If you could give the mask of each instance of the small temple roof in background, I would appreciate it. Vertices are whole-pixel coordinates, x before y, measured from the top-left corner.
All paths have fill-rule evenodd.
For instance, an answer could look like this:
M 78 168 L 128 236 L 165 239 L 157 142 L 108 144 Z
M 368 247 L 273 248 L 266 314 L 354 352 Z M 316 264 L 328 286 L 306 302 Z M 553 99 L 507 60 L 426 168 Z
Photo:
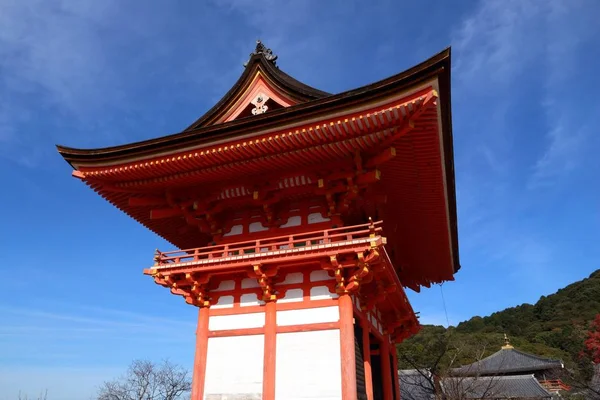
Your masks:
M 412 369 L 410 370 L 398 370 L 399 377 L 401 400 L 434 400 L 433 389 L 431 382 L 431 374 L 426 370 L 421 371 L 421 370 Z
M 549 399 L 553 397 L 538 381 L 532 373 L 528 375 L 500 376 L 458 377 L 444 378 L 441 383 L 443 389 L 451 398 L 453 393 L 462 394 L 468 399 Z
M 548 399 L 552 398 L 551 394 L 540 384 L 532 374 L 523 375 L 488 377 L 446 377 L 441 379 L 440 385 L 445 394 L 451 398 L 482 399 Z M 434 400 L 434 396 L 429 371 L 400 370 L 399 375 L 401 399 L 406 400 Z
M 523 372 L 531 372 L 563 368 L 563 362 L 559 360 L 545 358 L 522 352 L 513 348 L 510 344 L 506 344 L 501 350 L 481 360 L 471 364 L 454 369 L 452 373 L 464 376 L 473 375 L 482 375 L 505 374 Z

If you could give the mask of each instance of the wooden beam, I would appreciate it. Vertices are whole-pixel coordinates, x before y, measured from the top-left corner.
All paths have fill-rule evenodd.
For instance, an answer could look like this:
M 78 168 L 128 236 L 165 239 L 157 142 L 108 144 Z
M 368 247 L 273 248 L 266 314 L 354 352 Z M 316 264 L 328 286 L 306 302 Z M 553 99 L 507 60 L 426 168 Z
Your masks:
M 265 306 L 264 346 L 263 373 L 263 386 L 262 399 L 267 400 L 275 400 L 276 358 L 276 336 L 277 332 L 276 313 L 276 305 L 275 301 L 268 301 Z
M 157 196 L 145 196 L 143 197 L 129 197 L 128 202 L 129 206 L 158 206 L 167 205 L 167 199 L 163 197 Z
M 360 185 L 368 184 L 376 182 L 380 180 L 381 178 L 381 172 L 377 169 L 367 172 L 362 174 L 357 177 L 357 184 Z
M 373 390 L 372 371 L 371 362 L 370 339 L 370 331 L 367 319 L 363 318 L 359 321 L 362 329 L 362 334 L 363 358 L 364 366 L 365 384 L 367 400 L 373 400 L 374 398 Z
M 204 398 L 204 388 L 207 362 L 207 358 L 209 326 L 209 307 L 201 307 L 199 310 L 197 330 L 196 331 L 196 343 L 193 375 L 192 376 L 192 382 L 191 399 L 198 400 Z
M 343 294 L 339 297 L 340 329 L 341 372 L 342 386 L 342 399 L 347 400 L 357 400 L 356 364 L 355 345 L 354 341 L 353 304 L 349 294 Z
M 178 216 L 182 216 L 182 211 L 181 209 L 173 208 L 166 208 L 162 209 L 154 209 L 150 211 L 150 220 L 169 218 Z
M 383 392 L 383 400 L 393 400 L 393 395 L 394 385 L 392 381 L 392 373 L 390 359 L 390 347 L 389 340 L 387 335 L 385 335 L 381 344 L 380 351 L 381 364 L 381 368 Z
M 368 168 L 376 167 L 390 160 L 396 156 L 396 151 L 394 147 L 390 147 L 373 157 L 368 160 L 367 161 L 365 165 Z

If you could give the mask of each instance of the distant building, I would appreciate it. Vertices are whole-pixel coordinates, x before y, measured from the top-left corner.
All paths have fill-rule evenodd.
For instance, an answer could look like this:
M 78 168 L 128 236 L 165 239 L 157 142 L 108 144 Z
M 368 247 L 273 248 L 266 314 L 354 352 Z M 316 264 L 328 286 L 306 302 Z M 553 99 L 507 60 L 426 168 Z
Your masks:
M 557 392 L 571 389 L 559 379 L 564 367 L 563 361 L 559 360 L 546 358 L 526 353 L 513 348 L 505 334 L 505 345 L 497 352 L 485 358 L 474 363 L 453 369 L 452 373 L 456 376 L 471 377 L 484 377 L 494 376 L 496 377 L 521 376 L 525 375 L 534 377 L 543 386 L 550 392 Z
M 466 376 L 446 377 L 440 379 L 439 386 L 444 398 L 449 399 L 552 399 L 552 394 L 543 387 L 534 376 L 529 375 L 493 376 L 482 376 L 474 377 Z M 399 378 L 402 400 L 435 400 L 431 374 L 427 371 L 411 370 L 399 370 Z

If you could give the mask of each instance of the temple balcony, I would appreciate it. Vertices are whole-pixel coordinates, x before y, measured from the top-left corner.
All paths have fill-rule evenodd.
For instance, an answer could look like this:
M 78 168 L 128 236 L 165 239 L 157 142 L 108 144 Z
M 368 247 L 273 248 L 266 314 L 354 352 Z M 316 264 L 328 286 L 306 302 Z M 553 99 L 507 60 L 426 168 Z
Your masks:
M 262 264 L 300 262 L 305 259 L 313 259 L 320 256 L 330 256 L 346 253 L 359 253 L 385 245 L 386 239 L 382 235 L 382 221 L 365 224 L 294 234 L 226 244 L 165 252 L 156 251 L 154 259 L 154 265 L 143 272 L 152 276 L 159 272 L 186 272 L 200 268 L 204 271 L 211 270 L 222 270 L 242 264 Z

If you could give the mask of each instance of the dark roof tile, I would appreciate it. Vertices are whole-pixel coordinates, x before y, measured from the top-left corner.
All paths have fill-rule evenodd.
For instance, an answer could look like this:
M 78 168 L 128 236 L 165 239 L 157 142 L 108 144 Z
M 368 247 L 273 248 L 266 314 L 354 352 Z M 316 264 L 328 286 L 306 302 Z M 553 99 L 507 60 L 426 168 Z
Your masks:
M 479 361 L 453 370 L 453 374 L 465 375 L 469 376 L 480 375 L 505 374 L 519 372 L 529 372 L 560 368 L 564 367 L 562 361 L 540 357 L 519 351 L 513 348 L 507 349 L 504 348 L 499 351 Z
M 551 394 L 543 388 L 533 375 L 513 375 L 515 376 L 479 377 L 455 377 L 443 379 L 441 384 L 444 391 L 450 398 L 455 394 L 461 395 L 456 398 L 479 399 L 551 399 Z

